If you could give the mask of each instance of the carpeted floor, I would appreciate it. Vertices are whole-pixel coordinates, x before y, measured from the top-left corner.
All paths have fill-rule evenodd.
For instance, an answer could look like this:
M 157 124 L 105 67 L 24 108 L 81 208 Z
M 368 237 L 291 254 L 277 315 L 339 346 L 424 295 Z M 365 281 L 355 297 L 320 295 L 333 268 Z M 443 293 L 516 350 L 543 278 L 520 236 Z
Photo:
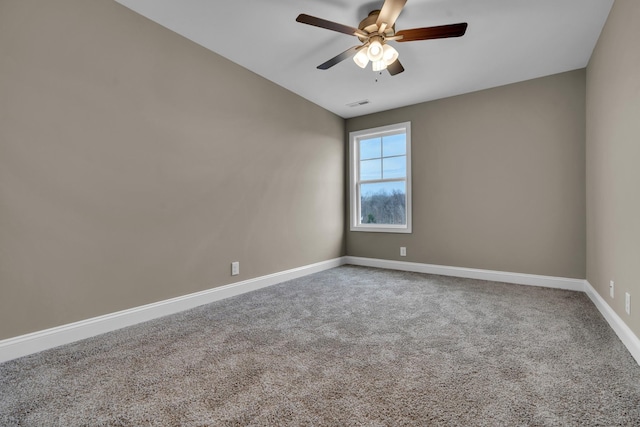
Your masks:
M 539 425 L 640 425 L 640 368 L 587 297 L 583 293 L 350 266 L 344 266 L 13 361 L 0 365 L 0 426 L 92 426 L 359 425 L 450 425 L 454 426 Z

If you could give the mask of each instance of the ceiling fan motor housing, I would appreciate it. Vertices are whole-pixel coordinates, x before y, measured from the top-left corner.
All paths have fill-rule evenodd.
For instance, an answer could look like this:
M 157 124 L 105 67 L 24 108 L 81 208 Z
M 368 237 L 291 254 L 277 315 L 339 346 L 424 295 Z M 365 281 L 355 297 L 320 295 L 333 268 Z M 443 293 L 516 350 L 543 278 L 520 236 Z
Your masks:
M 368 33 L 369 34 L 373 33 L 377 33 L 379 29 L 376 23 L 381 10 L 374 10 L 363 20 L 360 23 L 358 28 Z M 385 28 L 384 32 L 378 35 L 384 37 L 392 37 L 395 33 L 395 22 L 394 25 L 390 27 Z M 364 43 L 369 39 L 366 37 L 362 37 L 358 35 L 359 40 Z

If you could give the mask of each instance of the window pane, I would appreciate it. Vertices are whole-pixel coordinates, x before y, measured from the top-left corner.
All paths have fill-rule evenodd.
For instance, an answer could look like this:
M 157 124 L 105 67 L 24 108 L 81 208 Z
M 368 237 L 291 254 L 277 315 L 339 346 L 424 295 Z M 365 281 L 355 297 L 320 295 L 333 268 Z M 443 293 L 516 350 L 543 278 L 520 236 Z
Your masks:
M 387 136 L 383 138 L 383 156 L 386 157 L 391 156 L 406 155 L 406 135 L 404 134 L 395 135 Z
M 402 156 L 398 157 L 384 158 L 383 161 L 383 179 L 402 178 L 406 177 L 406 156 Z
M 372 184 L 360 184 L 360 200 L 361 224 L 383 224 L 406 225 L 406 182 L 400 182 L 378 183 Z
M 366 160 L 360 162 L 360 180 L 367 180 L 380 179 L 382 178 L 381 173 L 381 159 L 376 159 L 374 160 Z
M 374 138 L 372 139 L 360 140 L 360 159 L 366 159 L 381 158 L 381 138 Z

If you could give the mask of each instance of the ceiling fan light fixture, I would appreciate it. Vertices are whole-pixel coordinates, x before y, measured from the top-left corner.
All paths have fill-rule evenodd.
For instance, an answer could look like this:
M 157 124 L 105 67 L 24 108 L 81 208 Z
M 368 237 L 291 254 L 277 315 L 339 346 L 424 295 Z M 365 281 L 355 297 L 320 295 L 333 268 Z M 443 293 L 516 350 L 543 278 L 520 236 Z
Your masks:
M 372 64 L 372 70 L 375 72 L 377 72 L 385 70 L 387 67 L 387 65 L 384 60 L 380 60 L 376 61 L 373 61 Z
M 391 46 L 388 45 L 388 44 L 384 44 L 386 45 L 383 45 L 383 56 L 382 60 L 384 61 L 386 65 L 390 65 L 397 60 L 399 55 L 396 49 Z
M 369 60 L 373 62 L 381 60 L 383 56 L 384 52 L 382 44 L 378 37 L 377 37 L 371 41 L 369 46 L 367 50 L 367 55 Z
M 296 22 L 337 32 L 357 37 L 362 44 L 352 47 L 316 67 L 322 70 L 326 70 L 351 57 L 359 67 L 365 68 L 370 60 L 372 64 L 373 71 L 380 71 L 386 69 L 392 77 L 405 71 L 398 58 L 398 52 L 392 47 L 385 44 L 389 41 L 407 42 L 458 37 L 464 36 L 469 25 L 465 22 L 454 24 L 408 29 L 396 31 L 395 26 L 396 21 L 408 0 L 383 0 L 382 7 L 373 11 L 362 21 L 357 28 L 305 14 L 298 15 Z
M 359 50 L 353 58 L 354 61 L 359 67 L 364 69 L 367 65 L 369 63 L 369 59 L 367 55 L 367 50 L 363 48 Z

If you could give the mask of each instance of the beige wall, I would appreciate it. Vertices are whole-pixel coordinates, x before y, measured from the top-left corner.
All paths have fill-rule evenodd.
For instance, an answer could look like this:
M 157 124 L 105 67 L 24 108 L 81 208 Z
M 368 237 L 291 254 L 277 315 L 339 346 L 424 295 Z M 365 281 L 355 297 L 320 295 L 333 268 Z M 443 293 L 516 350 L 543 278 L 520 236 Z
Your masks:
M 585 147 L 585 71 L 581 70 L 347 120 L 347 132 L 405 121 L 412 121 L 413 234 L 347 232 L 347 254 L 354 256 L 401 260 L 425 263 L 575 278 L 585 278 Z M 399 246 L 407 246 L 407 257 L 399 257 Z
M 640 3 L 636 0 L 616 0 L 587 69 L 587 278 L 590 283 L 630 327 L 636 335 L 640 337 L 640 50 L 637 45 L 640 40 Z M 631 316 L 624 312 L 624 292 L 631 293 Z M 608 287 L 610 279 L 615 281 L 615 294 L 613 300 L 609 296 Z
M 5 338 L 328 259 L 343 255 L 344 120 L 110 1 L 60 0 L 0 1 L 0 339 Z M 241 276 L 230 277 L 230 261 L 240 260 Z

